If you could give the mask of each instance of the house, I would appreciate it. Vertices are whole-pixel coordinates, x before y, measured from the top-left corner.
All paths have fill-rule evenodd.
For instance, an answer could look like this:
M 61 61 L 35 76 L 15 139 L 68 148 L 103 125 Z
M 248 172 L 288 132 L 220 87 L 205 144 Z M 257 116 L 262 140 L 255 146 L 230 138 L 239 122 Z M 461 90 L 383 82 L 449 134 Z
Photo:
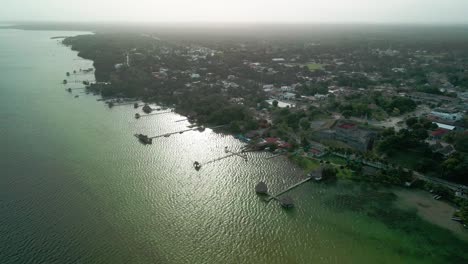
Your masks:
M 446 104 L 453 104 L 457 103 L 459 99 L 457 98 L 444 96 L 426 93 L 420 92 L 411 92 L 413 93 L 408 93 L 407 96 L 411 99 L 417 102 L 428 103 L 433 103 L 437 104 L 441 103 Z
M 433 152 L 442 154 L 443 155 L 446 157 L 450 155 L 456 151 L 452 145 L 448 144 L 444 144 L 444 145 L 439 142 L 436 143 L 430 147 Z
M 285 59 L 283 58 L 273 58 L 272 61 L 275 62 L 280 63 L 285 62 Z
M 434 139 L 440 139 L 445 135 L 451 131 L 452 130 L 450 130 L 443 128 L 440 127 L 435 130 L 431 132 L 431 137 Z
M 294 93 L 288 92 L 286 92 L 280 95 L 280 97 L 281 99 L 286 100 L 294 100 L 296 98 L 296 94 Z
M 291 86 L 281 86 L 280 89 L 281 92 L 293 92 L 296 90 Z
M 462 120 L 464 116 L 463 113 L 459 112 L 458 111 L 454 109 L 442 108 L 437 108 L 432 111 L 431 110 L 431 115 L 435 116 L 442 119 L 450 121 L 458 121 Z

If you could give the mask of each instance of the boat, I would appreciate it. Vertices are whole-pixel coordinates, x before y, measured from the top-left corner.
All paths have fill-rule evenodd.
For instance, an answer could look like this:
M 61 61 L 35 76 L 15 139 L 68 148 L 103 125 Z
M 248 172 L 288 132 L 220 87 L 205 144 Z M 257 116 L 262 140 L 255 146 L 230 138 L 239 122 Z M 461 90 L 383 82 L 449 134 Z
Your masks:
M 134 103 L 134 107 L 135 109 L 139 107 L 138 103 Z
M 79 96 L 80 95 L 75 95 L 74 98 L 78 98 Z
M 152 138 L 150 138 L 146 135 L 140 134 L 135 134 L 135 135 L 139 140 L 141 142 L 144 144 L 152 144 Z
M 138 113 L 136 113 L 135 116 L 136 119 L 138 119 L 142 116 Z
M 197 171 L 200 170 L 202 165 L 197 161 L 196 160 L 193 164 L 194 167 Z
M 163 136 L 165 137 L 170 137 L 170 134 L 166 134 L 166 135 Z

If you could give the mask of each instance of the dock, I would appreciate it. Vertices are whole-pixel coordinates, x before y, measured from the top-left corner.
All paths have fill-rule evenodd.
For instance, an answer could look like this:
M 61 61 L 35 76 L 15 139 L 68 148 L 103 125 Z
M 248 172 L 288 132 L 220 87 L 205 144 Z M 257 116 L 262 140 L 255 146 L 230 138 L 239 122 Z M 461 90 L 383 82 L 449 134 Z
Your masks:
M 198 127 L 196 128 L 191 128 L 187 129 L 174 132 L 167 133 L 151 137 L 150 138 L 154 139 L 164 137 L 168 137 L 175 134 L 181 134 L 185 132 L 192 131 L 201 131 L 202 128 Z
M 248 160 L 245 149 L 237 152 L 233 152 L 228 150 L 225 150 L 226 153 L 230 153 L 229 154 L 218 158 L 201 163 L 199 163 L 200 167 L 203 166 L 219 161 L 235 156 L 241 157 L 242 158 L 246 161 L 248 161 Z
M 121 106 L 134 105 L 135 103 L 139 103 L 137 102 L 127 102 L 123 103 L 113 103 L 113 106 Z
M 278 197 L 305 183 L 311 180 L 313 178 L 311 177 L 307 177 L 299 182 L 291 186 L 290 186 L 284 190 L 274 195 L 269 194 L 269 197 L 265 199 L 268 202 L 274 199 L 276 200 L 280 200 L 279 199 Z
M 226 153 L 230 153 L 234 155 L 236 155 L 246 160 L 247 161 L 248 159 L 246 154 L 245 151 L 233 152 L 227 149 L 227 148 L 226 146 L 225 151 Z
M 144 117 L 159 115 L 173 113 L 173 111 L 167 111 L 165 112 L 152 113 L 150 114 L 140 115 L 139 118 Z

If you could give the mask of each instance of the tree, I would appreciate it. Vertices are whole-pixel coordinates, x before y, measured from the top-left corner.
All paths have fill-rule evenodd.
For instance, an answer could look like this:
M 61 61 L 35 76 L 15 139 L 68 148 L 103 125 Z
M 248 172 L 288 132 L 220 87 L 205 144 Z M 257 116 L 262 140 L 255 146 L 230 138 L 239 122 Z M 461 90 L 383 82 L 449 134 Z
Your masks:
M 418 118 L 416 117 L 411 117 L 406 120 L 406 125 L 411 128 L 417 123 L 418 123 Z
M 322 176 L 326 179 L 332 179 L 336 177 L 336 170 L 333 166 L 329 165 L 325 165 L 322 170 Z
M 454 145 L 456 149 L 457 150 L 459 151 L 468 153 L 468 134 L 460 134 L 455 137 Z
M 306 118 L 304 118 L 300 120 L 300 125 L 303 130 L 305 130 L 309 129 L 311 125 L 308 119 Z
M 278 101 L 276 100 L 275 99 L 272 103 L 273 107 L 276 107 L 274 108 L 278 107 Z
M 352 115 L 352 111 L 350 110 L 346 110 L 342 112 L 342 115 L 346 118 L 350 118 Z

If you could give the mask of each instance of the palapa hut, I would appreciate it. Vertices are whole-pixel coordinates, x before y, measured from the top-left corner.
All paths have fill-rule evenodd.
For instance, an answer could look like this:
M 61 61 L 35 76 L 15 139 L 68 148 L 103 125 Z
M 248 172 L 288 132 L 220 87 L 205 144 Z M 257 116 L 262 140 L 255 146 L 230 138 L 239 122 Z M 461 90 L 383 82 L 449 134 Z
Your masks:
M 280 198 L 279 197 L 279 201 L 282 207 L 287 208 L 292 208 L 294 206 L 293 199 L 289 196 L 285 196 Z
M 152 112 L 153 109 L 147 104 L 146 103 L 142 109 L 144 112 L 148 114 Z
M 267 183 L 261 182 L 260 182 L 256 185 L 255 189 L 256 193 L 261 194 L 267 194 L 268 190 L 268 188 L 266 184 Z

